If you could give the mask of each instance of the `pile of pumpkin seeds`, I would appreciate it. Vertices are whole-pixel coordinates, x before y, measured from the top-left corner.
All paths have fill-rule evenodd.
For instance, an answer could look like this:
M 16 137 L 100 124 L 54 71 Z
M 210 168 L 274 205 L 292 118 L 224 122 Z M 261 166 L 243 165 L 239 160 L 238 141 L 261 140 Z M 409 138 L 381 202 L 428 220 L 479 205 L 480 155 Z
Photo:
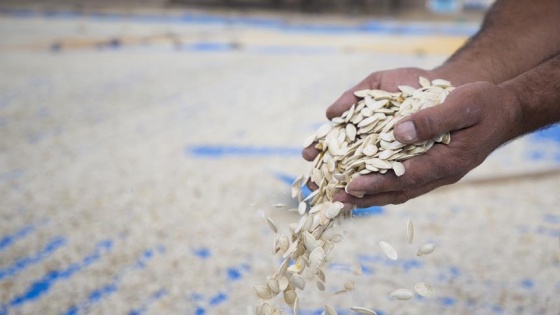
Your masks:
M 290 224 L 290 235 L 280 234 L 273 221 L 268 218 L 268 223 L 274 233 L 274 253 L 282 256 L 283 260 L 277 272 L 267 278 L 266 285 L 253 287 L 259 299 L 255 312 L 260 315 L 282 314 L 279 308 L 268 301 L 281 294 L 286 304 L 293 308 L 295 315 L 299 313 L 299 300 L 296 290 L 303 290 L 308 282 L 314 283 L 319 290 L 325 290 L 325 265 L 331 259 L 329 255 L 335 244 L 341 241 L 343 237 L 336 229 L 350 212 L 342 211 L 344 205 L 339 202 L 333 202 L 333 197 L 346 188 L 349 182 L 358 176 L 373 173 L 385 174 L 391 169 L 397 177 L 403 175 L 405 171 L 402 161 L 424 153 L 436 143 L 448 144 L 451 140 L 448 132 L 434 139 L 414 144 L 405 144 L 396 140 L 393 133 L 393 126 L 402 118 L 425 108 L 443 103 L 448 94 L 454 89 L 448 81 L 440 79 L 430 80 L 420 77 L 419 82 L 421 87 L 399 86 L 399 92 L 389 92 L 381 90 L 357 90 L 354 95 L 360 99 L 340 116 L 333 118 L 331 122 L 323 125 L 313 134 L 304 141 L 304 148 L 313 144 L 319 153 L 313 162 L 313 167 L 309 174 L 298 177 L 292 185 L 292 198 L 298 198 L 299 204 L 297 211 L 301 216 L 298 222 Z M 389 295 L 396 299 L 409 299 L 413 297 L 413 291 L 406 289 L 397 289 Z M 397 253 L 387 242 L 381 242 L 381 249 L 391 259 L 397 259 Z M 418 294 L 429 295 L 432 287 L 425 283 L 418 283 L 415 288 Z M 312 181 L 318 188 L 304 198 L 301 187 Z M 435 248 L 432 243 L 422 245 L 418 256 L 431 253 Z M 361 307 L 351 307 L 352 310 L 360 314 L 375 314 L 374 311 Z M 354 283 L 350 281 L 345 284 L 345 288 L 335 294 L 343 293 L 354 289 Z M 408 241 L 412 242 L 413 232 L 411 221 L 407 226 Z M 337 312 L 327 304 L 325 314 L 331 315 Z

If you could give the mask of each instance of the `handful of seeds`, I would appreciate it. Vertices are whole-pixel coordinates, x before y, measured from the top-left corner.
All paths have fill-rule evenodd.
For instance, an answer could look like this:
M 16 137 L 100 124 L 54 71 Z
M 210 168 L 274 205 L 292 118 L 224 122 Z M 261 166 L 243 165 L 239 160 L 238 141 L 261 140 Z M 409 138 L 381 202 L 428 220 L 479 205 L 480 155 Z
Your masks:
M 298 177 L 292 185 L 292 197 L 299 200 L 298 212 L 301 216 L 299 222 L 290 225 L 291 236 L 280 234 L 270 218 L 268 222 L 274 233 L 274 253 L 282 255 L 283 260 L 278 271 L 267 279 L 266 285 L 254 287 L 256 294 L 260 299 L 256 309 L 257 315 L 281 314 L 280 310 L 266 301 L 283 292 L 284 301 L 293 308 L 294 314 L 298 314 L 299 302 L 296 289 L 303 290 L 307 281 L 314 282 L 320 291 L 325 289 L 325 278 L 324 267 L 330 258 L 329 254 L 336 243 L 342 241 L 343 235 L 335 233 L 335 227 L 341 224 L 343 218 L 342 203 L 332 201 L 334 196 L 347 187 L 348 183 L 355 177 L 376 172 L 384 174 L 391 169 L 397 177 L 403 175 L 405 171 L 402 161 L 426 152 L 437 142 L 445 144 L 450 142 L 449 132 L 434 139 L 414 144 L 404 144 L 394 139 L 393 127 L 400 119 L 419 110 L 443 103 L 448 94 L 454 89 L 448 81 L 440 79 L 431 81 L 420 76 L 419 82 L 421 87 L 417 89 L 410 86 L 398 86 L 400 92 L 389 92 L 381 90 L 361 90 L 354 93 L 360 100 L 340 116 L 333 118 L 331 123 L 324 124 L 312 135 L 304 141 L 304 147 L 314 144 L 320 152 L 313 162 L 313 167 L 309 174 Z M 302 196 L 301 188 L 310 180 L 319 187 L 306 197 Z M 361 314 L 376 314 L 372 310 L 353 306 L 353 310 Z M 337 313 L 330 307 L 326 307 L 326 314 L 332 315 Z M 352 286 L 336 293 L 352 291 Z

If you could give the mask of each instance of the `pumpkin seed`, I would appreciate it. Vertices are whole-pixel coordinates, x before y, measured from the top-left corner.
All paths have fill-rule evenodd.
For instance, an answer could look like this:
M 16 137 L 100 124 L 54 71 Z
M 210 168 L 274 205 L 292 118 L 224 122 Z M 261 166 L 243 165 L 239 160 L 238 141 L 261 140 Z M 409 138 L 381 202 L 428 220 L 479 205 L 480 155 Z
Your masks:
M 397 289 L 390 293 L 390 298 L 400 300 L 408 300 L 414 297 L 414 293 L 410 290 L 401 288 L 402 289 Z
M 420 296 L 427 297 L 431 296 L 434 292 L 432 286 L 427 283 L 423 282 L 419 282 L 415 284 L 415 290 Z
M 407 221 L 407 239 L 409 244 L 412 244 L 414 236 L 414 227 L 412 222 L 410 218 Z
M 386 242 L 382 241 L 380 241 L 380 246 L 382 250 L 382 251 L 385 255 L 387 257 L 392 260 L 396 260 L 398 259 L 398 255 L 397 252 L 393 246 Z
M 350 309 L 355 312 L 364 315 L 376 315 L 378 314 L 374 311 L 363 307 L 351 307 Z
M 433 252 L 434 252 L 436 245 L 433 243 L 425 243 L 421 245 L 420 245 L 419 249 L 417 253 L 417 256 L 422 256 L 430 254 Z

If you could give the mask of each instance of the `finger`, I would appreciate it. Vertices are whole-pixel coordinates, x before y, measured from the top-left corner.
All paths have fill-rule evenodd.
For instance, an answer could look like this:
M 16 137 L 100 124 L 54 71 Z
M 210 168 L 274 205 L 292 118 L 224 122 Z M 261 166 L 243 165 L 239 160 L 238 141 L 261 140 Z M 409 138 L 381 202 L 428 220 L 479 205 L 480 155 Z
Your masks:
M 405 172 L 402 176 L 398 177 L 391 170 L 384 174 L 377 173 L 373 174 L 358 176 L 348 184 L 347 189 L 348 193 L 358 197 L 365 194 L 377 194 L 387 192 L 405 190 L 420 186 L 440 178 L 449 176 L 456 173 L 459 168 L 452 162 L 456 161 L 453 158 L 447 157 L 454 148 L 451 144 L 447 146 L 446 145 L 436 144 L 425 154 L 410 159 L 403 162 Z
M 414 143 L 429 140 L 449 131 L 458 130 L 474 125 L 481 120 L 481 111 L 475 99 L 467 93 L 459 91 L 460 92 L 450 94 L 447 101 L 440 105 L 421 110 L 418 112 L 404 118 L 397 123 L 394 128 L 394 134 L 396 139 L 403 143 Z
M 316 158 L 320 151 L 314 147 L 316 143 L 313 143 L 313 144 L 303 149 L 302 154 L 303 158 L 306 160 L 311 162 L 312 161 Z
M 358 84 L 352 88 L 343 93 L 332 105 L 327 108 L 327 118 L 330 120 L 335 117 L 339 117 L 354 104 L 358 102 L 358 98 L 354 94 L 355 91 L 366 89 L 373 89 L 378 88 L 379 84 L 379 80 L 376 79 L 376 76 L 369 76 Z
M 308 180 L 307 185 L 308 188 L 312 191 L 314 191 L 318 189 L 320 187 L 317 184 L 310 180 Z
M 363 208 L 373 206 L 382 206 L 390 204 L 401 204 L 409 200 L 429 192 L 439 187 L 457 182 L 461 177 L 448 177 L 446 178 L 439 179 L 413 189 L 394 191 L 371 195 L 366 195 L 362 198 L 355 197 L 342 192 L 336 195 L 333 199 L 335 201 L 339 201 L 345 204 L 352 204 L 359 208 Z

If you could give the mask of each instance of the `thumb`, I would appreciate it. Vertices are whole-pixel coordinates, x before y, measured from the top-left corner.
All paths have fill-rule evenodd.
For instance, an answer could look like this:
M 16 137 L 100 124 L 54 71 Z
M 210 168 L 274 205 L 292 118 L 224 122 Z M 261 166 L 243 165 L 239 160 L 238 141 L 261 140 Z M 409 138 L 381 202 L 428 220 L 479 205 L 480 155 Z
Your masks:
M 394 128 L 394 137 L 400 142 L 410 144 L 432 139 L 444 133 L 469 127 L 477 123 L 480 117 L 478 107 L 471 104 L 466 104 L 459 99 L 455 98 L 449 98 L 449 100 L 442 104 L 421 110 L 400 120 Z

